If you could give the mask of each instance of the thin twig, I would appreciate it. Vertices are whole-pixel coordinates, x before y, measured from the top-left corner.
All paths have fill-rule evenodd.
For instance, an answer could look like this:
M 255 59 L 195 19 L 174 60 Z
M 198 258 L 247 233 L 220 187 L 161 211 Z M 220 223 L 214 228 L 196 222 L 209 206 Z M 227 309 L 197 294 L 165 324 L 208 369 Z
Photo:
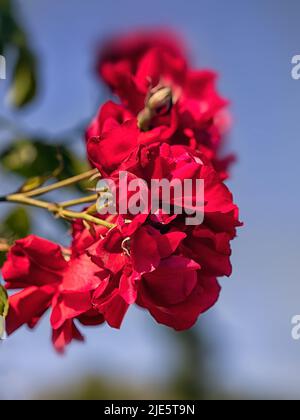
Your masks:
M 59 206 L 62 208 L 67 208 L 76 206 L 81 204 L 92 203 L 98 200 L 98 195 L 96 194 L 94 195 L 89 195 L 91 196 L 76 199 L 63 202 L 59 203 Z
M 75 184 L 79 182 L 90 178 L 99 173 L 97 169 L 95 169 L 85 173 L 75 176 L 59 182 L 55 183 L 51 185 L 39 188 L 23 194 L 27 196 L 28 197 L 30 197 L 39 196 L 58 189 L 63 188 L 67 186 Z
M 58 204 L 39 200 L 28 197 L 23 194 L 14 194 L 6 197 L 6 202 L 10 203 L 14 203 L 26 205 L 44 209 L 48 211 L 58 217 L 66 219 L 74 220 L 78 219 L 87 221 L 87 222 L 96 224 L 111 229 L 116 226 L 101 219 L 95 217 L 87 213 L 83 212 L 76 212 L 64 209 Z
M 101 176 L 96 168 L 87 172 L 44 187 L 38 188 L 28 192 L 17 193 L 8 195 L 4 197 L 0 197 L 0 202 L 15 203 L 44 209 L 51 213 L 56 217 L 71 220 L 79 219 L 91 223 L 103 226 L 109 229 L 115 228 L 115 225 L 93 216 L 90 211 L 82 212 L 78 212 L 67 210 L 67 208 L 86 203 L 92 203 L 97 201 L 98 194 L 91 195 L 86 197 L 75 199 L 60 203 L 53 203 L 33 198 L 64 187 L 75 184 L 81 181 L 92 178 L 96 176 Z M 89 208 L 95 208 L 95 206 Z

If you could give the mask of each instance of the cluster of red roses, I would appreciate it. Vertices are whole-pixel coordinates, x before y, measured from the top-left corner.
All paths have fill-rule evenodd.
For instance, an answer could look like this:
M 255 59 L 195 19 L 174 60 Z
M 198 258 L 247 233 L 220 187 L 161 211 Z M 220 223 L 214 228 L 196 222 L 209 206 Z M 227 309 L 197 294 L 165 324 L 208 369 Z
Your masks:
M 138 34 L 110 41 L 102 52 L 98 64 L 99 75 L 120 99 L 120 103 L 107 102 L 102 108 L 86 132 L 88 157 L 93 166 L 104 176 L 114 178 L 121 171 L 127 171 L 131 177 L 139 177 L 149 182 L 153 179 L 203 179 L 205 187 L 205 212 L 204 223 L 198 226 L 187 226 L 182 216 L 161 211 L 133 216 L 96 216 L 116 225 L 111 229 L 96 225 L 90 230 L 80 221 L 73 222 L 73 239 L 70 251 L 34 235 L 17 241 L 11 250 L 2 271 L 8 289 L 23 289 L 10 297 L 10 309 L 7 319 L 7 331 L 9 335 L 24 324 L 34 327 L 50 307 L 54 346 L 60 351 L 71 341 L 84 339 L 75 324 L 97 325 L 107 322 L 111 327 L 119 328 L 129 306 L 136 304 L 148 310 L 158 322 L 181 331 L 193 326 L 200 314 L 209 309 L 217 300 L 221 290 L 216 277 L 231 275 L 230 253 L 230 242 L 236 235 L 236 228 L 240 226 L 237 208 L 228 189 L 223 183 L 232 157 L 222 158 L 223 139 L 229 121 L 224 110 L 227 104 L 216 92 L 216 75 L 210 71 L 191 70 L 183 48 L 171 35 L 160 33 Z

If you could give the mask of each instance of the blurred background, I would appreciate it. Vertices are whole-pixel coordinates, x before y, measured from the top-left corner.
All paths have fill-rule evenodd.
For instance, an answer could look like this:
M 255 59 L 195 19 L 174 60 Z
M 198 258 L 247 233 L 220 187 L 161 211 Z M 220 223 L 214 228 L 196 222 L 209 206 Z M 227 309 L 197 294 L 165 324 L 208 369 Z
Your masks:
M 83 128 L 109 93 L 100 87 L 93 70 L 97 45 L 109 34 L 144 27 L 167 26 L 179 32 L 186 38 L 197 65 L 216 69 L 220 74 L 219 89 L 230 100 L 234 123 L 231 133 L 230 149 L 239 155 L 229 184 L 241 209 L 241 217 L 245 224 L 233 246 L 233 277 L 222 281 L 223 291 L 218 305 L 200 319 L 196 327 L 188 333 L 177 334 L 157 324 L 147 313 L 135 308 L 131 309 L 120 332 L 104 327 L 85 330 L 87 344 L 72 345 L 64 357 L 56 355 L 50 344 L 48 322 L 44 321 L 34 333 L 24 329 L 0 345 L 0 399 L 69 398 L 78 399 L 133 398 L 225 399 L 240 398 L 300 399 L 300 342 L 293 341 L 291 335 L 291 318 L 300 313 L 299 239 L 300 235 L 299 218 L 300 82 L 291 78 L 292 56 L 300 54 L 299 31 L 300 5 L 299 0 L 226 0 L 153 0 L 148 3 L 136 0 L 60 0 L 0 0 L 0 54 L 5 54 L 7 65 L 7 81 L 0 81 L 0 195 L 10 192 L 22 183 L 25 178 L 42 172 L 50 173 L 58 167 L 57 146 L 64 162 L 63 176 L 71 175 L 86 167 L 83 140 Z M 68 227 L 56 223 L 41 211 L 29 211 L 14 207 L 0 206 L 0 237 L 23 236 L 29 231 L 66 243 Z M 68 191 L 73 198 L 75 191 Z

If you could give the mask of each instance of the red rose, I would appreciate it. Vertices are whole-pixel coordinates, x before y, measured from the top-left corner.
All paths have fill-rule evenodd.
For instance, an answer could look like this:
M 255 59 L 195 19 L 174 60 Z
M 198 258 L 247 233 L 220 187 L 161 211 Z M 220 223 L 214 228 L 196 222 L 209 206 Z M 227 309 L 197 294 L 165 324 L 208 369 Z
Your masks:
M 140 228 L 129 238 L 124 238 L 118 229 L 111 231 L 108 236 L 93 249 L 93 261 L 111 272 L 111 280 L 107 284 L 107 294 L 101 285 L 94 295 L 94 305 L 104 316 L 107 321 L 112 327 L 119 328 L 123 319 L 121 307 L 125 314 L 130 304 L 136 303 L 149 311 L 157 321 L 178 330 L 190 328 L 196 321 L 200 314 L 209 309 L 218 299 L 220 288 L 215 278 L 210 277 L 206 275 L 202 275 L 201 266 L 192 260 L 180 255 L 180 245 L 187 235 L 171 229 L 169 233 L 163 235 L 155 228 L 149 226 Z
M 158 322 L 180 331 L 190 328 L 194 325 L 200 315 L 206 311 L 214 305 L 218 299 L 220 291 L 220 287 L 216 279 L 202 276 L 198 265 L 191 260 L 181 257 L 173 256 L 163 261 L 157 270 L 144 276 L 142 283 L 141 281 L 138 297 L 138 304 L 147 309 Z
M 72 239 L 73 239 L 71 247 L 72 255 L 74 257 L 79 256 L 86 253 L 86 250 L 90 247 L 102 237 L 104 237 L 107 233 L 107 228 L 100 225 L 93 225 L 88 229 L 82 220 L 76 220 L 72 225 Z M 100 219 L 105 220 L 110 223 L 116 223 L 118 217 L 115 215 L 102 216 L 95 214 L 94 216 Z
M 147 127 L 147 131 L 159 128 L 167 131 L 168 137 L 167 141 L 173 144 L 185 144 L 194 149 L 199 149 L 212 160 L 216 169 L 221 173 L 223 178 L 227 177 L 227 168 L 233 160 L 234 156 L 221 157 L 224 144 L 223 134 L 228 127 L 228 118 L 224 119 L 224 109 L 229 102 L 220 97 L 216 89 L 216 73 L 206 70 L 191 70 L 185 51 L 178 39 L 171 34 L 166 34 L 162 37 L 153 32 L 148 33 L 138 33 L 113 39 L 104 47 L 98 63 L 98 71 L 104 80 L 121 99 L 123 104 L 137 117 L 147 102 L 153 104 L 158 102 L 157 109 L 160 113 L 161 88 L 166 87 L 171 88 L 171 95 L 170 99 L 173 103 L 173 107 L 168 115 L 152 117 Z M 97 130 L 100 121 L 95 120 L 87 134 L 87 138 L 101 136 L 102 130 Z M 162 140 L 156 133 L 157 141 Z
M 155 87 L 160 81 L 161 77 L 175 81 L 179 84 L 183 82 L 185 75 L 187 65 L 185 57 L 185 52 L 179 40 L 172 34 L 165 31 L 145 32 L 132 33 L 130 36 L 121 36 L 108 41 L 104 48 L 101 50 L 98 65 L 98 70 L 99 74 L 108 85 L 121 99 L 124 104 L 135 113 L 139 112 L 144 106 L 145 97 L 147 93 L 149 86 Z
M 228 233 L 229 240 L 235 238 L 236 227 L 240 225 L 238 221 L 238 207 L 234 205 L 232 195 L 212 166 L 204 156 L 201 160 L 201 154 L 194 156 L 191 154 L 190 149 L 183 146 L 170 146 L 166 144 L 161 145 L 156 143 L 149 146 L 141 145 L 135 148 L 126 160 L 120 163 L 119 169 L 128 173 L 128 181 L 137 177 L 142 179 L 146 182 L 149 189 L 152 180 L 159 180 L 166 179 L 170 181 L 180 180 L 182 185 L 186 179 L 190 179 L 196 187 L 197 180 L 204 180 L 205 221 L 218 232 L 224 232 Z M 102 168 L 103 154 L 98 152 L 95 146 L 94 162 L 97 167 Z M 188 197 L 177 197 L 175 202 L 171 194 L 170 205 L 180 205 Z M 111 176 L 117 186 L 117 199 L 119 190 L 118 186 L 119 178 L 119 172 L 115 171 Z M 190 201 L 195 203 L 196 198 L 192 196 Z M 129 199 L 131 193 L 127 191 L 127 196 Z M 121 193 L 122 204 L 125 200 Z M 151 209 L 148 207 L 148 215 Z
M 93 137 L 101 136 L 115 128 L 117 128 L 124 123 L 129 120 L 133 119 L 133 114 L 124 107 L 125 106 L 115 104 L 111 101 L 109 101 L 100 108 L 99 112 L 90 125 L 86 132 L 86 141 Z
M 73 339 L 82 339 L 81 335 L 75 326 L 73 320 L 89 314 L 93 308 L 91 304 L 91 294 L 105 279 L 106 273 L 90 261 L 87 255 L 83 254 L 75 258 L 65 259 L 63 249 L 51 242 L 34 236 L 30 236 L 17 242 L 8 255 L 7 261 L 3 267 L 2 272 L 8 289 L 23 289 L 22 291 L 10 297 L 10 309 L 7 320 L 7 330 L 9 335 L 25 323 L 31 328 L 35 327 L 40 318 L 48 309 L 52 307 L 51 323 L 53 330 L 53 342 L 58 351 L 62 351 L 67 344 Z M 105 320 L 97 314 L 97 323 L 101 323 Z
M 153 227 L 145 225 L 139 228 L 129 236 L 120 230 L 116 228 L 110 231 L 105 238 L 101 240 L 91 248 L 87 250 L 93 261 L 98 264 L 101 268 L 110 272 L 114 283 L 118 282 L 119 294 L 129 305 L 136 301 L 137 295 L 138 284 L 145 273 L 153 272 L 160 264 L 162 259 L 167 258 L 175 252 L 179 245 L 186 235 L 181 232 L 171 231 L 166 234 L 162 234 Z
M 142 132 L 138 127 L 136 116 L 128 114 L 122 106 L 109 102 L 103 106 L 96 118 L 88 129 L 86 135 L 88 156 L 93 166 L 97 167 L 103 175 L 109 175 L 120 168 L 120 165 L 128 160 L 139 145 L 149 145 L 157 143 L 169 142 L 177 127 L 177 114 L 172 111 L 172 118 L 168 121 L 147 132 Z
M 196 210 L 204 212 L 204 219 L 202 224 L 198 226 L 185 226 L 184 215 L 163 214 L 163 207 L 158 213 L 153 214 L 153 210 L 149 208 L 152 212 L 147 222 L 159 229 L 163 226 L 168 229 L 175 229 L 186 234 L 186 238 L 182 243 L 180 247 L 183 256 L 193 259 L 199 263 L 203 274 L 210 277 L 229 276 L 231 272 L 230 258 L 231 254 L 230 242 L 236 235 L 236 228 L 241 226 L 238 216 L 238 208 L 233 202 L 232 194 L 209 163 L 204 164 L 200 159 L 192 156 L 187 149 L 181 146 L 172 146 L 164 145 L 145 147 L 146 153 L 140 152 L 137 158 L 127 162 L 127 170 L 134 172 L 139 176 L 144 176 L 150 189 L 150 182 L 154 179 L 180 180 L 182 185 L 186 179 L 192 180 L 194 185 L 198 179 L 204 180 L 204 207 Z M 170 198 L 171 205 L 184 203 L 185 196 L 174 198 L 171 193 Z M 195 205 L 197 200 L 193 196 L 191 202 Z M 131 224 L 125 225 L 125 229 L 129 229 Z M 182 194 L 187 195 L 184 189 Z
M 146 97 L 150 89 L 160 85 L 171 86 L 175 95 L 180 100 L 180 107 L 184 109 L 182 113 L 189 112 L 193 123 L 198 123 L 211 118 L 228 103 L 217 94 L 215 87 L 216 73 L 207 70 L 195 71 L 190 69 L 184 48 L 178 46 L 182 44 L 171 33 L 160 36 L 154 32 L 140 33 L 114 39 L 104 47 L 99 60 L 98 67 L 99 73 L 104 80 L 120 98 L 123 104 L 136 114 L 143 109 Z

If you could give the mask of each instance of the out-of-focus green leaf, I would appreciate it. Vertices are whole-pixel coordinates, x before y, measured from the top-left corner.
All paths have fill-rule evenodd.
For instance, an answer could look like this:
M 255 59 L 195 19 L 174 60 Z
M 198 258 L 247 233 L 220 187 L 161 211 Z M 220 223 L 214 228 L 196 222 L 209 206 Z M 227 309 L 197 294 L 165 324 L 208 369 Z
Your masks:
M 6 289 L 0 284 L 0 340 L 2 340 L 6 338 L 5 320 L 8 314 L 9 307 L 9 303 L 8 296 Z
M 37 89 L 37 61 L 35 56 L 29 45 L 26 34 L 15 17 L 15 10 L 13 2 L 10 0 L 0 0 L 0 54 L 4 54 L 6 50 L 11 49 L 15 50 L 16 56 L 12 78 L 12 82 L 9 94 L 10 103 L 16 108 L 20 108 L 31 102 L 35 97 Z
M 36 176 L 28 179 L 26 181 L 20 189 L 19 192 L 22 193 L 26 193 L 38 188 L 42 186 L 49 180 L 52 178 L 58 178 L 59 176 L 62 172 L 64 168 L 64 165 L 63 158 L 60 153 L 57 153 L 57 157 L 59 166 L 49 175 L 40 176 Z
M 15 33 L 16 29 L 16 24 L 12 14 L 11 4 L 11 0 L 0 0 L 0 53 L 3 53 L 4 46 L 8 43 L 12 41 L 13 35 Z
M 35 176 L 37 177 L 30 178 L 25 182 L 18 192 L 22 193 L 26 193 L 34 190 L 42 186 L 49 178 L 48 176 Z
M 1 13 L 3 10 L 3 12 L 5 11 L 6 12 L 10 10 L 11 6 L 11 0 L 0 0 Z
M 7 292 L 5 288 L 0 284 L 0 316 L 1 316 L 5 318 L 7 317 L 9 307 L 8 298 Z M 1 331 L 0 334 L 1 336 Z
M 34 56 L 30 50 L 24 47 L 19 49 L 19 54 L 16 62 L 13 76 L 12 83 L 9 93 L 9 101 L 15 108 L 20 108 L 30 103 L 35 96 L 37 87 L 36 74 L 36 60 Z
M 61 146 L 59 148 L 55 145 L 47 144 L 39 139 L 29 140 L 18 140 L 0 155 L 0 162 L 5 169 L 13 172 L 27 179 L 33 179 L 37 177 L 54 177 L 60 180 L 76 175 L 89 169 L 86 161 L 79 159 L 65 147 Z M 81 186 L 83 189 L 86 184 L 82 183 Z
M 178 399 L 193 400 L 205 399 L 206 388 L 205 375 L 205 366 L 202 364 L 207 350 L 205 347 L 205 342 L 203 337 L 195 328 L 181 333 L 175 333 L 171 332 L 175 341 L 176 345 L 180 348 L 181 352 L 180 363 L 177 368 L 177 371 L 172 379 L 172 389 L 174 394 L 176 394 Z
M 0 251 L 0 268 L 2 267 L 6 259 L 6 252 L 4 252 Z
M 28 236 L 30 232 L 31 228 L 31 224 L 29 215 L 26 209 L 22 207 L 17 207 L 9 213 L 0 224 L 0 238 L 5 239 L 8 244 L 12 245 L 15 240 Z M 0 267 L 2 267 L 5 261 L 6 257 L 6 252 L 0 252 Z
M 12 236 L 14 240 L 22 238 L 28 235 L 30 231 L 30 225 L 31 225 L 29 216 L 26 210 L 22 207 L 17 207 L 7 216 L 2 225 L 0 229 L 0 233 L 1 237 L 4 237 L 11 240 Z
M 0 245 L 0 269 L 3 266 L 6 260 L 8 250 L 4 248 L 7 248 L 5 247 L 1 247 Z

